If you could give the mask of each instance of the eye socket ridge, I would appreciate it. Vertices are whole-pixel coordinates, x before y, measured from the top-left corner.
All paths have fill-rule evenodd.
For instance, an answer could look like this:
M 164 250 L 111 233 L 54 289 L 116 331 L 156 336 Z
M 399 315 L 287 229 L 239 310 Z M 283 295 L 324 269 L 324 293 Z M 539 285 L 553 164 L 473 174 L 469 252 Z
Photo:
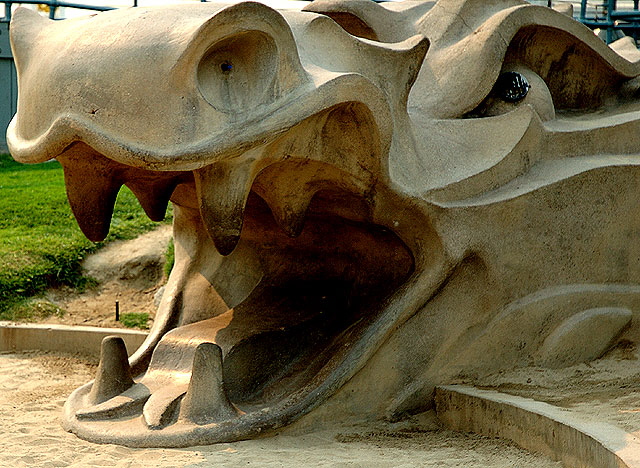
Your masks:
M 526 97 L 531 87 L 525 76 L 515 71 L 508 71 L 500 74 L 494 87 L 495 93 L 503 100 L 510 103 L 515 103 L 520 101 Z
M 220 40 L 211 46 L 201 59 L 196 71 L 198 89 L 205 100 L 218 111 L 235 114 L 252 110 L 260 106 L 269 106 L 276 98 L 278 94 L 276 83 L 279 66 L 279 55 L 277 46 L 273 37 L 259 30 L 250 30 L 241 32 Z

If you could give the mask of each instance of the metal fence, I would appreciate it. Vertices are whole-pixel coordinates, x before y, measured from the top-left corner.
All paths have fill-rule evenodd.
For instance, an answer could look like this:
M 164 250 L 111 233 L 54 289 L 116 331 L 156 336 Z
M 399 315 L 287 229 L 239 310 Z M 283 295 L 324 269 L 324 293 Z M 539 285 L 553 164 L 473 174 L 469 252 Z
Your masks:
M 12 117 L 16 113 L 17 91 L 17 84 L 16 73 L 11 51 L 9 40 L 9 23 L 5 21 L 0 23 L 0 151 L 6 151 L 6 129 Z
M 637 41 L 640 34 L 640 21 L 639 0 L 626 1 L 608 0 L 591 4 L 586 0 L 582 0 L 578 19 L 584 24 L 594 29 L 600 29 L 606 32 L 606 43 L 612 42 L 620 37 L 622 33 L 633 37 Z
M 12 8 L 14 4 L 20 4 L 41 5 L 47 7 L 49 11 L 49 17 L 55 20 L 58 9 L 63 7 L 83 10 L 104 11 L 115 9 L 114 7 L 102 6 L 94 6 L 82 4 L 65 2 L 56 0 L 21 0 L 16 2 L 8 1 L 3 1 L 5 11 L 3 20 L 1 21 L 6 22 L 10 21 Z M 134 6 L 137 6 L 137 0 L 134 0 Z

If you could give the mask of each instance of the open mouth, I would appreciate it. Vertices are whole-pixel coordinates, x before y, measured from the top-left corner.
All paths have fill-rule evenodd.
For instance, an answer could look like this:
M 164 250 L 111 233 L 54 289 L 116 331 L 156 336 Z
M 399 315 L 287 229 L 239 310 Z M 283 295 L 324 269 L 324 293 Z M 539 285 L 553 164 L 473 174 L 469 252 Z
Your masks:
M 122 183 L 130 186 L 149 215 L 157 219 L 164 213 L 168 197 L 173 201 L 176 263 L 150 337 L 129 363 L 123 343 L 113 338 L 104 341 L 97 380 L 75 391 L 65 407 L 66 428 L 87 439 L 137 445 L 189 445 L 246 438 L 290 423 L 332 395 L 349 372 L 349 358 L 353 345 L 365 339 L 366 331 L 378 320 L 389 297 L 410 277 L 415 267 L 412 251 L 389 227 L 373 222 L 371 194 L 355 193 L 344 174 L 319 162 L 282 161 L 271 165 L 255 176 L 241 202 L 230 210 L 224 201 L 210 197 L 215 164 L 192 172 L 155 172 L 127 167 L 93 152 L 85 144 L 75 144 L 59 158 L 65 169 L 69 199 L 82 229 L 94 240 L 107 233 L 112 201 Z M 302 189 L 295 184 L 306 177 L 314 180 L 313 188 Z M 233 190 L 232 183 L 226 183 L 226 194 Z
M 259 196 L 252 193 L 249 197 L 241 240 L 259 260 L 263 277 L 246 299 L 232 309 L 212 319 L 216 324 L 216 343 L 222 347 L 226 390 L 231 401 L 249 408 L 273 404 L 307 386 L 341 346 L 347 346 L 359 330 L 375 319 L 377 310 L 392 291 L 408 277 L 412 269 L 411 253 L 397 236 L 387 229 L 358 219 L 359 200 L 348 194 L 324 192 L 315 195 L 307 211 L 304 227 L 296 238 L 289 237 L 274 222 L 267 204 Z
M 98 67 L 69 54 L 68 64 L 56 60 L 50 70 L 73 70 L 65 92 L 37 99 L 26 78 L 20 81 L 23 103 L 39 101 L 48 114 L 21 112 L 7 130 L 13 156 L 24 162 L 41 162 L 55 157 L 63 164 L 69 202 L 83 233 L 95 242 L 108 234 L 113 205 L 121 185 L 128 185 L 152 220 L 162 220 L 169 200 L 174 204 L 175 264 L 149 336 L 130 359 L 120 339 L 105 339 L 96 380 L 75 391 L 65 404 L 64 427 L 86 440 L 135 446 L 188 446 L 249 438 L 291 423 L 325 402 L 367 365 L 390 335 L 424 304 L 442 282 L 448 269 L 441 243 L 415 190 L 408 195 L 394 182 L 389 156 L 391 151 L 414 154 L 405 105 L 430 44 L 423 34 L 410 34 L 400 42 L 380 43 L 350 35 L 334 21 L 317 13 L 279 12 L 253 1 L 236 5 L 198 6 L 173 11 L 168 40 L 158 22 L 170 17 L 160 9 L 136 9 L 74 22 L 85 56 L 102 57 Z M 14 24 L 25 23 L 24 31 L 52 27 L 64 45 L 73 41 L 67 30 L 26 11 L 14 15 Z M 105 48 L 85 34 L 109 35 L 114 21 L 125 21 L 139 46 L 123 47 L 133 40 L 128 31 L 118 38 L 124 46 Z M 318 41 L 329 36 L 338 54 L 316 56 Z M 50 64 L 36 60 L 21 75 L 45 73 Z M 29 42 L 13 29 L 12 40 L 16 49 Z M 140 71 L 124 91 L 122 76 L 131 74 Z

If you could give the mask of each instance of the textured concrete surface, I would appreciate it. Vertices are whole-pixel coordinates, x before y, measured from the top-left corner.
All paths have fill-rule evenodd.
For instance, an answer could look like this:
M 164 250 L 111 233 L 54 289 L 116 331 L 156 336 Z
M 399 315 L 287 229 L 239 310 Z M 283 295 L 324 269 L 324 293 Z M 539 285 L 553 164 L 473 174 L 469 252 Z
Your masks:
M 536 363 L 546 368 L 567 367 L 579 363 L 592 361 L 598 358 L 608 350 L 626 327 L 630 324 L 633 314 L 630 310 L 622 308 L 598 308 L 587 310 L 571 317 L 557 327 L 545 340 L 539 349 L 536 358 Z
M 454 430 L 510 439 L 525 449 L 544 454 L 555 460 L 559 460 L 569 468 L 640 468 L 640 440 L 615 426 L 605 423 L 586 422 L 570 411 L 530 399 L 493 391 L 455 385 L 436 387 L 436 409 L 439 419 L 449 428 Z

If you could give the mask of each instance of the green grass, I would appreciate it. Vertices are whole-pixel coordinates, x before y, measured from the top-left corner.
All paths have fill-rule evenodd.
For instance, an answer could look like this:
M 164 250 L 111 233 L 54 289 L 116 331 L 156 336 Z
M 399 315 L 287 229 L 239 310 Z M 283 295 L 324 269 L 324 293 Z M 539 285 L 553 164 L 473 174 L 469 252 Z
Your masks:
M 173 268 L 175 261 L 175 248 L 173 238 L 172 238 L 169 243 L 166 250 L 165 254 L 164 275 L 168 278 Z
M 80 262 L 86 255 L 100 247 L 103 243 L 92 243 L 84 237 L 76 223 L 66 199 L 62 168 L 56 161 L 35 165 L 24 165 L 16 162 L 8 155 L 0 155 L 0 320 L 15 317 L 12 308 L 24 306 L 25 299 L 37 295 L 50 286 L 67 285 L 78 288 L 84 288 L 91 284 L 91 280 L 81 276 Z M 111 225 L 111 230 L 105 242 L 117 239 L 130 239 L 153 228 L 157 225 L 146 217 L 135 196 L 124 186 L 118 196 Z
M 24 298 L 24 299 L 14 302 L 10 308 L 5 312 L 8 315 L 7 319 L 20 322 L 32 322 L 47 318 L 52 316 L 61 317 L 64 315 L 65 311 L 49 301 L 39 298 Z
M 125 327 L 132 328 L 148 329 L 149 313 L 123 313 L 120 317 L 120 321 Z

